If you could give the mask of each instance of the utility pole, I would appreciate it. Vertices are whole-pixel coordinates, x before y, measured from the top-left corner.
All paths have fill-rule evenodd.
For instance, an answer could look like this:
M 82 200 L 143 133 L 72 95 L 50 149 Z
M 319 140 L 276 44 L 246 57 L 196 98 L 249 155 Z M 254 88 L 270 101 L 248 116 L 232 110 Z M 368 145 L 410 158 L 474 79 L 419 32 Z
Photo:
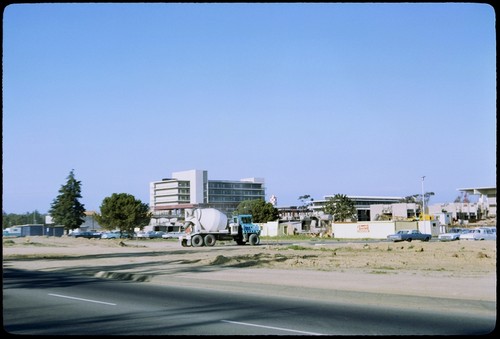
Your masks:
M 425 221 L 425 216 L 424 218 L 425 212 L 425 203 L 424 186 L 424 182 L 425 176 L 420 177 L 422 178 L 422 184 L 421 182 L 422 190 L 422 217 Z

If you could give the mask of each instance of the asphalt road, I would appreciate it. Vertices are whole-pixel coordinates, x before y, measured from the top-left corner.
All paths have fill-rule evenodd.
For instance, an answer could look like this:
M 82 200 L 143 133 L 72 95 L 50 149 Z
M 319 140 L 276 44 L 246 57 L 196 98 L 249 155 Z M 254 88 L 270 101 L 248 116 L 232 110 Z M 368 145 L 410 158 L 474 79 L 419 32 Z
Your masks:
M 352 304 L 343 300 L 338 302 L 263 295 L 190 287 L 162 286 L 126 281 L 107 280 L 67 274 L 4 269 L 3 284 L 3 309 L 4 331 L 11 334 L 34 335 L 308 335 L 467 335 L 488 334 L 494 330 L 496 317 L 488 313 L 471 315 L 430 311 L 417 308 L 398 308 L 381 305 Z

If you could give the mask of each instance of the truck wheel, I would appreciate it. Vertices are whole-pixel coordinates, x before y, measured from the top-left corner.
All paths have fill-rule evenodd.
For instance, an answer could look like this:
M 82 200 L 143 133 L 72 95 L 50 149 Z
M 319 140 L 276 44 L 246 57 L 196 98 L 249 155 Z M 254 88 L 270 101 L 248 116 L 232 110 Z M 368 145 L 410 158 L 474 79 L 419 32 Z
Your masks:
M 185 240 L 184 238 L 181 242 L 181 246 L 184 247 L 188 247 L 187 242 L 186 238 Z
M 205 246 L 210 246 L 210 247 L 215 245 L 216 241 L 216 239 L 214 235 L 213 234 L 209 234 L 205 236 L 204 241 Z
M 191 242 L 194 248 L 195 247 L 199 247 L 203 246 L 203 237 L 200 235 L 196 235 L 192 237 Z
M 254 246 L 259 244 L 260 240 L 257 234 L 251 234 L 249 237 L 249 243 Z
M 246 242 L 240 239 L 236 239 L 235 242 L 236 240 L 237 245 L 245 245 Z

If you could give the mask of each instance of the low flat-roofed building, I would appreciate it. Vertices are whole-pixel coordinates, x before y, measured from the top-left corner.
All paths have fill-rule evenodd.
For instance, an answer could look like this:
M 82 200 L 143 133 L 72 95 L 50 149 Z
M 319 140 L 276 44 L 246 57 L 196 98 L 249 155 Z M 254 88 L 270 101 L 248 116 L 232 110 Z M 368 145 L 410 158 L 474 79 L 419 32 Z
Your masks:
M 475 187 L 471 188 L 460 188 L 457 190 L 470 195 L 480 195 L 478 203 L 482 210 L 486 211 L 485 217 L 496 217 L 496 187 Z
M 357 211 L 357 215 L 358 221 L 367 221 L 371 220 L 370 205 L 388 205 L 396 203 L 401 202 L 404 197 L 378 196 L 348 196 L 347 197 L 354 202 Z M 314 200 L 310 206 L 311 211 L 321 211 L 328 200 L 334 197 L 334 195 L 326 195 L 323 200 Z

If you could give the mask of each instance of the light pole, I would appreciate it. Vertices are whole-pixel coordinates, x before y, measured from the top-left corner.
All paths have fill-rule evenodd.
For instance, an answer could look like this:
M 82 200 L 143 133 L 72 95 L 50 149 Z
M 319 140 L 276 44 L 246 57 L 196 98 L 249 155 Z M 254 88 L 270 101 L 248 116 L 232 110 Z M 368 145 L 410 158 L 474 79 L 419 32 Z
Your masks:
M 421 183 L 422 189 L 422 217 L 424 221 L 425 219 L 424 214 L 425 216 L 425 203 L 424 186 L 424 182 L 425 176 L 420 177 L 422 178 L 422 185 Z

